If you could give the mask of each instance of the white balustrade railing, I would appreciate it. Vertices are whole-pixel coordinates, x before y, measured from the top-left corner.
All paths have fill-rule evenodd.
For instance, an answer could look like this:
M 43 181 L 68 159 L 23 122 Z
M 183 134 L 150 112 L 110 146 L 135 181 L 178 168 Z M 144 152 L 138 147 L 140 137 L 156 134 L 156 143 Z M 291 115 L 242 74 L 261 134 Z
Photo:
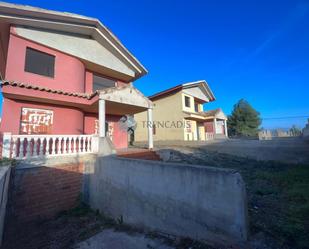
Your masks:
M 206 132 L 205 134 L 206 140 L 214 140 L 214 133 Z
M 6 146 L 3 151 L 2 156 L 9 157 L 17 159 L 23 159 L 39 157 L 45 157 L 65 155 L 69 155 L 91 153 L 95 153 L 94 149 L 97 147 L 93 143 L 98 141 L 94 139 L 94 135 L 10 135 L 4 134 L 3 141 Z

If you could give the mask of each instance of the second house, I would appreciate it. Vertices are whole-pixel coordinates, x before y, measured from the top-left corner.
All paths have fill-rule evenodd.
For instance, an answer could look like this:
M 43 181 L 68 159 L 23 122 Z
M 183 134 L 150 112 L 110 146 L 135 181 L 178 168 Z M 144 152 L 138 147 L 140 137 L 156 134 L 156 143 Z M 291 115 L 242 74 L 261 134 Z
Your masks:
M 204 104 L 215 100 L 215 96 L 206 81 L 202 80 L 200 81 L 192 82 L 178 85 L 153 95 L 148 98 L 154 103 L 153 114 L 153 122 L 149 123 L 147 120 L 147 113 L 145 112 L 134 115 L 134 118 L 137 123 L 137 127 L 134 133 L 134 141 L 147 141 L 147 131 L 150 125 L 152 128 L 154 141 L 178 140 L 189 141 L 202 141 L 211 140 L 217 138 L 227 138 L 227 118 L 221 109 L 205 111 L 203 109 Z

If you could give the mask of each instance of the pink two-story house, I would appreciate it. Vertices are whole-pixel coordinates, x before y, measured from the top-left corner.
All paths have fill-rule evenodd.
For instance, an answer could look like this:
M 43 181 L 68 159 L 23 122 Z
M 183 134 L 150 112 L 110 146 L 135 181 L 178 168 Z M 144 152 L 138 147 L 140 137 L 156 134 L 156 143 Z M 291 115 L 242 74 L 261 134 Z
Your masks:
M 10 153 L 3 156 L 23 157 L 36 155 L 77 153 L 88 152 L 93 144 L 93 137 L 104 137 L 108 136 L 116 148 L 127 148 L 127 131 L 119 125 L 119 120 L 124 116 L 148 110 L 150 122 L 151 116 L 152 103 L 135 88 L 132 83 L 147 73 L 145 68 L 99 20 L 83 16 L 46 10 L 25 6 L 4 3 L 0 3 L 0 61 L 1 83 L 3 99 L 2 116 L 0 130 L 4 137 L 10 136 L 11 142 L 5 146 L 10 148 Z M 152 148 L 152 137 L 149 131 L 149 147 Z

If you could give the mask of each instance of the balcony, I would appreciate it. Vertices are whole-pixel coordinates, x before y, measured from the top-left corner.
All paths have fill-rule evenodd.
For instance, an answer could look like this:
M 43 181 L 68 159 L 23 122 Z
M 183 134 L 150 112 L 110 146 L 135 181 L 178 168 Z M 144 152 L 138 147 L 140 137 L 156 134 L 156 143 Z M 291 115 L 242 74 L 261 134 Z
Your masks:
M 96 135 L 12 135 L 9 133 L 4 133 L 3 138 L 2 157 L 10 158 L 15 159 L 30 159 L 52 157 L 66 155 L 79 155 L 93 153 L 97 153 L 98 149 L 98 140 Z

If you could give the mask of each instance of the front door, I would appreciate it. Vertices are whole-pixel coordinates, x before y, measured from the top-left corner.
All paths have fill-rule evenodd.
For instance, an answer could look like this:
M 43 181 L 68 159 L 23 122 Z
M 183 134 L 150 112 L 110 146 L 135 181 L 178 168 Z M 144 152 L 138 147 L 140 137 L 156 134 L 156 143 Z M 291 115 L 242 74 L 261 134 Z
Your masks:
M 197 133 L 198 131 L 198 140 L 200 140 L 204 141 L 205 139 L 205 129 L 203 123 L 199 123 L 198 126 Z
M 199 127 L 198 125 L 196 130 L 197 134 L 197 140 L 200 140 L 200 136 Z
M 201 140 L 205 141 L 205 129 L 203 123 L 200 128 L 200 134 Z

